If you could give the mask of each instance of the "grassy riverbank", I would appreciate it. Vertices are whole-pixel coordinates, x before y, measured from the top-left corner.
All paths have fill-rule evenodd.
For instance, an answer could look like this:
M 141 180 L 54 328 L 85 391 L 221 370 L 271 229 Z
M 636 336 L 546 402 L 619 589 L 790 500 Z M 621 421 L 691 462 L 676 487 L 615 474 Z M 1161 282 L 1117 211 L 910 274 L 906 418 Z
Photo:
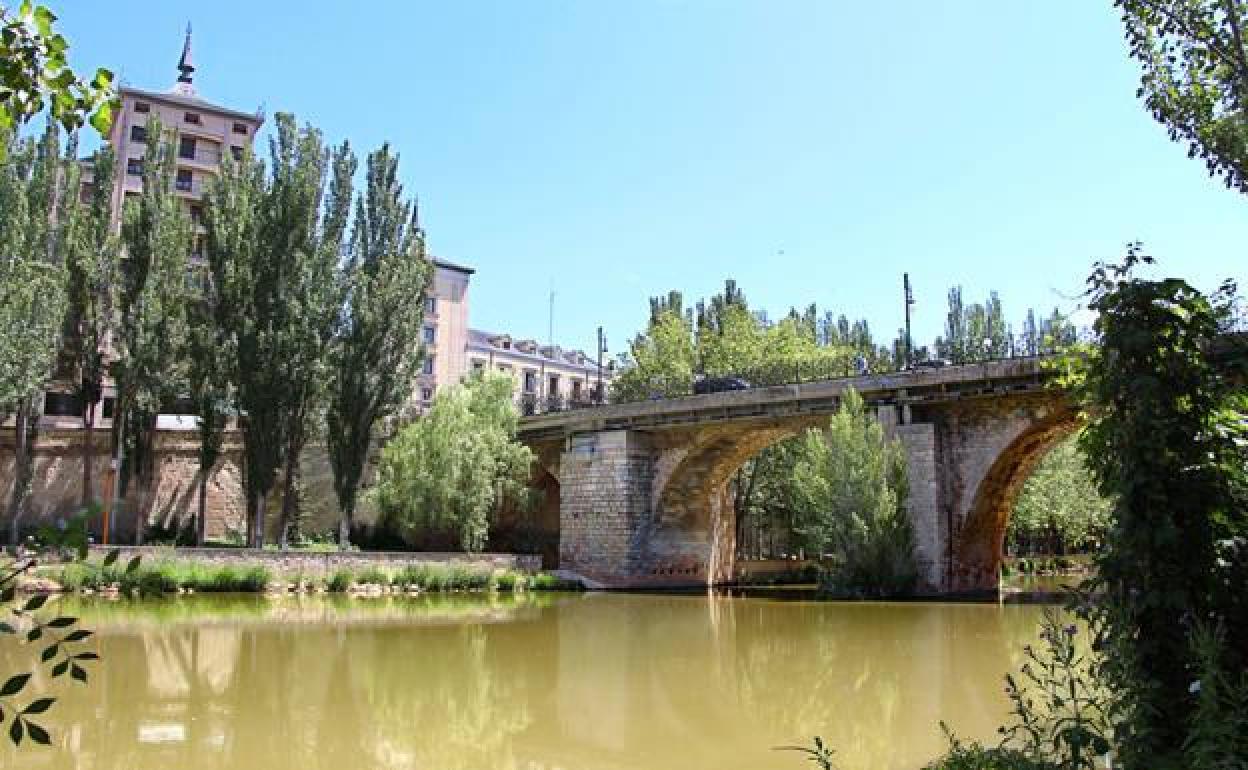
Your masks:
M 216 565 L 179 561 L 160 561 L 128 569 L 119 565 L 103 566 L 81 562 L 39 569 L 39 577 L 52 581 L 68 592 L 137 594 L 147 596 L 192 592 L 215 593 L 260 593 L 289 591 L 307 593 L 393 593 L 477 591 L 576 590 L 579 586 L 545 573 L 531 574 L 509 569 L 491 569 L 468 565 L 433 563 L 390 569 L 374 566 L 355 569 L 340 568 L 328 574 L 277 573 L 263 566 Z

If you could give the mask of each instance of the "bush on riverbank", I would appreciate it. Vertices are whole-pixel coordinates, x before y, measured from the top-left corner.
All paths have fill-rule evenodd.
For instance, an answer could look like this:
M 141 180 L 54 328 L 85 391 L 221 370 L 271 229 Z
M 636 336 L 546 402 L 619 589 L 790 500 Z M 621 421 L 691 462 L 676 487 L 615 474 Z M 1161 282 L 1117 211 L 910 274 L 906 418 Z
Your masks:
M 108 591 L 149 596 L 189 591 L 210 592 L 262 593 L 274 586 L 284 587 L 287 580 L 260 566 L 247 567 L 167 561 L 143 565 L 131 571 L 113 566 L 103 567 L 82 563 L 75 563 L 45 571 L 44 575 L 56 581 L 66 591 Z M 288 580 L 299 590 L 344 593 L 363 587 L 411 592 L 554 590 L 577 590 L 580 585 L 548 574 L 528 575 L 514 570 L 486 568 L 472 565 L 431 563 L 406 566 L 394 572 L 372 565 L 356 570 L 341 568 L 325 577 L 309 578 L 301 573 Z

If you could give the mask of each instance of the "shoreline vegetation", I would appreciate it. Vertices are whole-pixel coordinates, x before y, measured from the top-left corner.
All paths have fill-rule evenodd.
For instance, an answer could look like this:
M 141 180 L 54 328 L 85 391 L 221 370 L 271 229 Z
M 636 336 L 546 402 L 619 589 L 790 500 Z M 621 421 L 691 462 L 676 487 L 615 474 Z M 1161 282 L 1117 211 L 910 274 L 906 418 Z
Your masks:
M 374 595 L 471 592 L 581 591 L 581 585 L 549 573 L 529 574 L 519 570 L 456 564 L 421 564 L 392 569 L 375 566 L 356 568 L 341 567 L 327 573 L 279 572 L 262 566 L 218 565 L 181 561 L 158 561 L 129 570 L 122 566 L 104 566 L 83 562 L 40 566 L 23 588 L 31 593 L 71 593 L 111 597 L 153 597 L 194 593 L 333 594 Z

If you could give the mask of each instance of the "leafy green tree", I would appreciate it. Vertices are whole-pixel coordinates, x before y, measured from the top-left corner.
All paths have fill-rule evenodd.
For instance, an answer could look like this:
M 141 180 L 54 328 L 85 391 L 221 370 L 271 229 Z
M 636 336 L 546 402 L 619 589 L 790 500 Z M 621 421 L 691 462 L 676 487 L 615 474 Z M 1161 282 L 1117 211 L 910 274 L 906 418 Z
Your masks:
M 1224 637 L 1219 663 L 1226 673 L 1248 669 L 1248 603 L 1243 601 L 1242 565 L 1236 574 L 1228 543 L 1244 543 L 1248 528 L 1248 407 L 1242 388 L 1243 371 L 1228 372 L 1208 355 L 1230 320 L 1234 299 L 1232 283 L 1207 297 L 1180 279 L 1146 280 L 1134 275 L 1137 265 L 1153 261 L 1132 245 L 1122 265 L 1098 265 L 1089 279 L 1090 308 L 1097 313 L 1095 331 L 1099 345 L 1071 362 L 1080 377 L 1073 380 L 1090 419 L 1080 443 L 1104 493 L 1115 501 L 1109 515 L 1108 546 L 1096 556 L 1097 573 L 1088 586 L 1104 596 L 1089 609 L 1108 648 L 1103 676 L 1120 701 L 1118 747 L 1126 769 L 1189 767 L 1182 748 L 1197 727 L 1198 700 L 1193 682 L 1202 663 L 1192 633 L 1202 627 L 1217 627 Z
M 834 563 L 825 583 L 836 592 L 869 596 L 900 595 L 913 591 L 917 580 L 912 526 L 905 505 L 908 493 L 905 456 L 899 442 L 886 440 L 882 426 L 867 409 L 860 396 L 851 388 L 846 391 L 839 412 L 832 417 L 826 430 L 810 430 L 803 436 L 804 453 L 793 469 L 799 520 L 795 529 L 811 554 L 831 554 Z
M 379 421 L 394 414 L 408 397 L 423 354 L 420 338 L 423 320 L 424 299 L 432 274 L 414 201 L 404 200 L 402 186 L 398 180 L 398 158 L 386 144 L 367 158 L 367 192 L 359 198 L 344 271 L 347 291 L 341 310 L 332 356 L 333 371 L 328 412 L 328 444 L 340 513 L 339 543 L 346 547 L 349 539 L 363 472 Z
M 278 534 L 279 546 L 285 548 L 298 514 L 300 457 L 312 431 L 321 421 L 333 375 L 329 356 L 330 345 L 344 297 L 338 266 L 351 206 L 353 176 L 357 166 L 355 156 L 345 142 L 331 153 L 324 150 L 320 132 L 307 126 L 298 139 L 295 163 L 277 173 L 294 172 L 290 183 L 276 184 L 271 188 L 265 228 L 266 242 L 290 256 L 281 299 L 287 307 L 283 334 L 284 364 L 289 377 L 285 410 L 284 485 Z M 294 120 L 279 117 L 279 132 L 286 130 L 294 137 Z M 410 300 L 419 305 L 419 296 Z M 326 188 L 326 168 L 330 177 Z
M 1140 63 L 1142 72 L 1138 93 L 1156 120 L 1166 127 L 1171 138 L 1189 144 L 1189 155 L 1202 157 L 1210 174 L 1224 179 L 1227 186 L 1248 193 L 1248 125 L 1243 118 L 1248 108 L 1248 52 L 1243 41 L 1248 20 L 1248 8 L 1239 0 L 1115 0 L 1114 5 L 1121 10 L 1130 55 Z
M 1100 495 L 1096 481 L 1089 469 L 1074 437 L 1058 444 L 1049 451 L 1028 478 L 1012 510 L 1009 523 L 1008 536 L 1016 552 L 1058 554 L 1066 553 L 1067 549 L 1088 550 L 1102 541 L 1111 503 Z
M 120 258 L 120 240 L 113 226 L 112 201 L 115 159 L 111 149 L 103 148 L 92 155 L 90 196 L 81 215 L 74 218 L 67 239 L 67 311 L 63 340 L 63 357 L 78 400 L 82 408 L 82 504 L 84 508 L 95 500 L 92 476 L 96 407 L 102 395 L 107 366 L 104 348 L 114 332 L 118 294 Z
M 950 289 L 948 297 L 948 308 L 944 335 L 936 340 L 935 346 L 937 355 L 955 364 L 961 364 L 1000 358 L 1010 355 L 1012 347 L 1012 336 L 1005 321 L 1001 303 L 996 291 L 991 292 L 986 302 L 966 305 L 963 300 L 961 286 Z
M 11 541 L 16 542 L 20 520 L 25 512 L 33 474 L 33 447 L 37 439 L 41 389 L 52 371 L 65 310 L 65 275 L 64 240 L 77 185 L 76 143 L 71 139 L 65 156 L 61 156 L 60 135 L 55 123 L 50 123 L 40 142 L 16 140 L 11 130 L 0 129 L 0 145 L 5 151 L 0 163 L 0 412 L 15 413 L 14 478 L 8 508 Z
M 227 157 L 205 204 L 205 247 L 215 289 L 216 315 L 232 358 L 228 367 L 243 435 L 249 538 L 252 547 L 262 547 L 268 498 L 285 463 L 289 483 L 294 484 L 294 470 L 327 375 L 325 356 L 339 293 L 330 255 L 336 259 L 351 193 L 348 181 L 354 164 L 345 145 L 332 155 L 333 181 L 325 207 L 325 183 L 331 158 L 317 129 L 298 129 L 293 115 L 278 113 L 276 136 L 271 140 L 269 169 L 247 152 L 237 161 Z
M 691 320 L 677 312 L 664 309 L 652 317 L 646 330 L 632 340 L 621 374 L 611 382 L 611 401 L 633 401 L 659 397 L 687 396 L 691 391 L 696 364 Z
M 123 433 L 115 439 L 124 445 L 125 457 L 118 474 L 122 480 L 135 479 L 139 488 L 135 519 L 135 544 L 142 542 L 155 473 L 154 437 L 161 408 L 184 392 L 186 381 L 185 349 L 187 333 L 186 309 L 191 299 L 188 289 L 188 258 L 192 243 L 191 222 L 183 201 L 174 193 L 175 158 L 174 137 L 167 136 L 158 118 L 148 120 L 142 193 L 125 208 L 122 233 L 127 256 L 122 262 L 119 304 L 120 325 L 113 370 L 118 392 L 113 424 Z
M 0 129 L 14 129 L 47 109 L 52 119 L 69 131 L 74 131 L 88 121 L 101 134 L 107 134 L 118 102 L 112 87 L 113 75 L 108 69 L 99 68 L 89 82 L 83 80 L 67 65 L 68 42 L 52 28 L 57 18 L 47 7 L 24 0 L 14 12 L 0 5 Z
M 463 384 L 439 391 L 429 412 L 401 430 L 382 450 L 376 494 L 383 523 L 392 526 L 409 538 L 427 530 L 457 532 L 461 546 L 466 551 L 479 551 L 487 539 L 490 513 L 502 502 L 523 500 L 534 457 L 530 449 L 514 440 L 518 416 L 512 402 L 512 382 L 507 376 L 475 374 Z

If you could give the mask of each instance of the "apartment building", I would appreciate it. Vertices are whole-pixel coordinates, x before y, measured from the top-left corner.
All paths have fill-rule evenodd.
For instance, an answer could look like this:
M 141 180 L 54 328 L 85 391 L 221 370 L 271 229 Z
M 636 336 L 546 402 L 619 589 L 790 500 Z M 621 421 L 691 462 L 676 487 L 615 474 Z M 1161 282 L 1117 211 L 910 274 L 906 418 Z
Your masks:
M 567 408 L 601 402 L 614 374 L 614 367 L 605 361 L 599 367 L 599 361 L 580 350 L 568 350 L 555 345 L 541 345 L 533 339 L 515 339 L 509 334 L 470 330 L 467 345 L 467 355 L 470 369 L 502 372 L 512 376 L 518 405 L 525 412 Z

